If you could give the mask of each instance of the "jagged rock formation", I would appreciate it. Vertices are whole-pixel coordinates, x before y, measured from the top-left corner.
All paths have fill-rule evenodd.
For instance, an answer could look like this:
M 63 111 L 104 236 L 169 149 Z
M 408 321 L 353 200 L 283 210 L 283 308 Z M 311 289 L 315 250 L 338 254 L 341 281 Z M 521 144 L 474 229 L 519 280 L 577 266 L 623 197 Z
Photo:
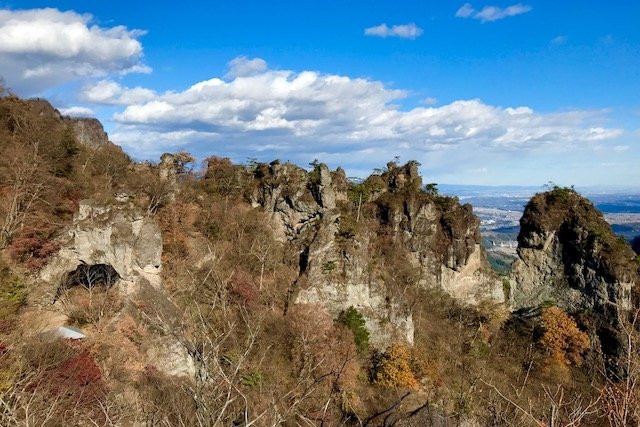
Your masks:
M 415 286 L 439 287 L 464 303 L 476 303 L 483 299 L 503 302 L 502 287 L 486 271 L 487 266 L 480 245 L 478 222 L 469 205 L 460 206 L 456 200 L 424 192 L 416 163 L 412 162 L 400 167 L 390 162 L 386 172 L 371 177 L 362 184 L 349 186 L 343 170 L 330 172 L 326 165 L 320 163 L 309 173 L 296 166 L 277 162 L 257 167 L 255 175 L 258 182 L 250 198 L 254 206 L 261 206 L 271 215 L 276 236 L 282 241 L 295 246 L 300 254 L 300 276 L 291 290 L 292 302 L 320 304 L 335 316 L 352 305 L 364 315 L 374 345 L 383 346 L 394 340 L 413 341 L 413 326 L 408 291 L 392 288 L 393 276 L 407 276 Z M 393 246 L 395 253 L 380 254 Z M 396 264 L 390 264 L 389 258 L 396 258 Z
M 161 268 L 162 238 L 160 230 L 156 224 L 148 218 L 136 213 L 136 209 L 128 204 L 116 204 L 106 207 L 96 205 L 90 201 L 82 201 L 61 249 L 41 273 L 42 280 L 51 284 L 51 291 L 56 292 L 63 282 L 66 275 L 77 269 L 79 265 L 107 265 L 112 267 L 119 277 L 117 284 L 123 292 L 129 294 L 137 291 L 143 282 L 157 288 L 161 285 Z
M 639 281 L 638 268 L 633 251 L 623 239 L 614 235 L 608 223 L 589 201 L 570 189 L 558 188 L 552 191 L 535 195 L 527 205 L 520 223 L 521 229 L 518 238 L 518 257 L 513 266 L 513 304 L 515 308 L 533 306 L 549 301 L 573 313 L 590 313 L 595 341 L 601 343 L 604 354 L 615 359 L 619 354 L 623 345 L 619 332 L 620 320 L 633 304 L 632 292 Z
M 388 165 L 389 172 L 381 177 L 387 181 L 387 190 L 375 197 L 381 221 L 390 226 L 409 251 L 414 264 L 421 268 L 420 282 L 423 286 L 440 287 L 453 297 L 467 303 L 478 303 L 484 298 L 502 302 L 504 298 L 502 289 L 491 274 L 487 274 L 488 268 L 481 245 L 478 218 L 473 215 L 472 208 L 470 204 L 460 205 L 454 198 L 435 197 L 422 191 L 422 180 L 419 176 L 416 164 L 411 162 L 401 168 L 392 163 Z

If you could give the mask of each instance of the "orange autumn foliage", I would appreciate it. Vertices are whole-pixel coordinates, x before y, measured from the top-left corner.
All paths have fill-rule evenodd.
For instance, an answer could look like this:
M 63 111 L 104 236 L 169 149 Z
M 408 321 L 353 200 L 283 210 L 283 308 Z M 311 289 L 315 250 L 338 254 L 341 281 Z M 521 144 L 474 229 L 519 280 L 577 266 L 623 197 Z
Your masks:
M 418 382 L 411 368 L 411 353 L 408 347 L 402 344 L 392 344 L 385 353 L 381 354 L 374 363 L 374 375 L 373 382 L 378 385 L 390 388 L 403 388 L 418 389 Z
M 567 366 L 571 365 L 580 366 L 583 360 L 583 355 L 590 346 L 590 341 L 588 336 L 578 328 L 576 322 L 565 312 L 561 309 L 555 306 L 546 309 L 542 314 L 542 319 L 545 331 L 541 341 L 549 353 L 551 361 L 555 362 L 559 366 Z

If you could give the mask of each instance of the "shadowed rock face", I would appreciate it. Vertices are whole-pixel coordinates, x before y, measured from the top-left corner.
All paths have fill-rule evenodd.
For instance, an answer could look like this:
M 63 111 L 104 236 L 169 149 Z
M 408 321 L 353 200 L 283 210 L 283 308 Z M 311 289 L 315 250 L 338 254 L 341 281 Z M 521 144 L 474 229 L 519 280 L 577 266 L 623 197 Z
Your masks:
M 463 303 L 476 303 L 484 299 L 503 302 L 502 286 L 490 274 L 480 245 L 479 220 L 473 215 L 471 205 L 460 206 L 457 200 L 426 193 L 422 190 L 422 178 L 418 175 L 418 163 L 410 162 L 402 167 L 390 162 L 385 172 L 371 177 L 359 186 L 349 185 L 342 169 L 332 172 L 323 164 L 319 164 L 310 173 L 292 164 L 281 164 L 277 162 L 257 167 L 255 191 L 250 196 L 253 205 L 262 207 L 271 215 L 276 236 L 279 240 L 294 247 L 300 255 L 300 275 L 291 291 L 292 303 L 310 303 L 323 305 L 333 316 L 353 305 L 363 314 L 374 345 L 382 347 L 395 340 L 413 342 L 413 322 L 410 307 L 412 303 L 410 295 L 393 287 L 394 275 L 405 275 L 414 288 L 439 287 Z M 394 253 L 385 255 L 385 246 L 394 248 Z M 391 264 L 389 258 L 398 258 Z
M 602 343 L 602 351 L 615 364 L 622 348 L 619 326 L 620 319 L 632 308 L 634 287 L 638 282 L 638 266 L 633 252 L 624 239 L 615 236 L 609 225 L 589 201 L 570 189 L 556 189 L 549 192 L 537 194 L 528 204 L 521 220 L 521 229 L 518 238 L 518 257 L 513 267 L 514 284 L 513 288 L 514 306 L 518 308 L 537 305 L 546 301 L 550 301 L 572 313 L 589 312 L 593 327 L 594 338 Z

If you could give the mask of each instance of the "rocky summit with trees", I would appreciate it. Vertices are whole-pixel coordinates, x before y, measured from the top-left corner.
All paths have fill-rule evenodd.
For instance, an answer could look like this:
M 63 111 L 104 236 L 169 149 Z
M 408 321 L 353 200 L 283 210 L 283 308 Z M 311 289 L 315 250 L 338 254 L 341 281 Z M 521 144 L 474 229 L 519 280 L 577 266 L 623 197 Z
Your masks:
M 473 207 L 439 194 L 435 183 L 424 185 L 416 162 L 392 163 L 358 183 L 316 161 L 306 168 L 283 162 L 236 164 L 224 157 L 209 157 L 200 168 L 189 153 L 166 153 L 158 163 L 137 163 L 110 141 L 97 120 L 64 118 L 45 100 L 25 100 L 6 93 L 0 100 L 0 422 L 4 426 L 276 426 L 513 426 L 623 426 L 640 424 L 640 356 L 638 352 L 640 260 L 625 240 L 617 238 L 592 204 L 570 188 L 553 188 L 530 199 L 521 222 L 517 259 L 509 276 L 493 272 L 486 259 Z

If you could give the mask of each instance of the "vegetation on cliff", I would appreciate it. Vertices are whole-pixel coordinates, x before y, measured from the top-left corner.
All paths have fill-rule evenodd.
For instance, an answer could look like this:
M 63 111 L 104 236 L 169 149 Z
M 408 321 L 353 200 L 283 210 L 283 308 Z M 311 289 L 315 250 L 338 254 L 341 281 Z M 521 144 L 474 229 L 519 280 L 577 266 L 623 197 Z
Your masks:
M 236 164 L 225 158 L 210 157 L 200 172 L 188 153 L 166 154 L 159 164 L 135 163 L 111 143 L 86 144 L 79 141 L 72 121 L 61 117 L 46 102 L 0 97 L 0 222 L 3 226 L 0 267 L 0 424 L 5 425 L 265 425 L 428 425 L 438 419 L 451 426 L 471 421 L 482 425 L 544 424 L 551 421 L 565 425 L 579 418 L 595 425 L 610 420 L 639 421 L 631 404 L 638 390 L 599 371 L 597 354 L 588 350 L 581 314 L 552 309 L 527 317 L 489 300 L 470 305 L 435 286 L 424 286 L 427 274 L 455 273 L 464 268 L 479 242 L 478 221 L 469 205 L 461 206 L 456 199 L 438 195 L 434 184 L 424 189 L 414 161 L 402 166 L 391 163 L 361 183 L 349 182 L 341 170 L 332 171 L 317 163 L 311 171 L 281 162 Z M 40 272 L 55 261 L 70 227 L 99 227 L 100 214 L 78 225 L 77 214 L 82 199 L 91 199 L 96 212 L 113 208 L 113 215 L 130 222 L 111 224 L 127 236 L 147 221 L 157 223 L 162 233 L 161 286 L 141 280 L 137 288 L 126 288 L 119 282 L 106 287 L 54 285 L 60 296 L 54 303 Z M 312 281 L 343 284 L 355 272 L 387 291 L 377 300 L 381 311 L 388 310 L 375 331 L 361 307 L 346 306 L 341 313 L 331 313 L 322 299 L 296 304 L 295 295 Z M 580 217 L 587 206 L 572 192 L 564 191 L 532 200 L 530 210 L 539 214 L 523 225 L 537 231 L 563 223 L 569 206 L 574 224 L 602 225 L 598 216 Z M 376 349 L 372 337 L 405 312 L 411 312 L 413 344 L 399 338 Z M 612 275 L 627 269 L 615 241 L 595 234 L 591 239 Z M 82 325 L 87 337 L 79 342 L 56 338 L 50 324 L 60 319 Z M 628 345 L 628 378 L 638 375 L 636 348 Z M 563 376 L 548 368 L 550 358 L 563 363 Z M 67 272 L 66 278 L 92 270 L 89 266 Z M 617 405 L 622 395 L 629 410 L 621 415 Z M 628 338 L 635 341 L 634 324 L 630 324 Z

